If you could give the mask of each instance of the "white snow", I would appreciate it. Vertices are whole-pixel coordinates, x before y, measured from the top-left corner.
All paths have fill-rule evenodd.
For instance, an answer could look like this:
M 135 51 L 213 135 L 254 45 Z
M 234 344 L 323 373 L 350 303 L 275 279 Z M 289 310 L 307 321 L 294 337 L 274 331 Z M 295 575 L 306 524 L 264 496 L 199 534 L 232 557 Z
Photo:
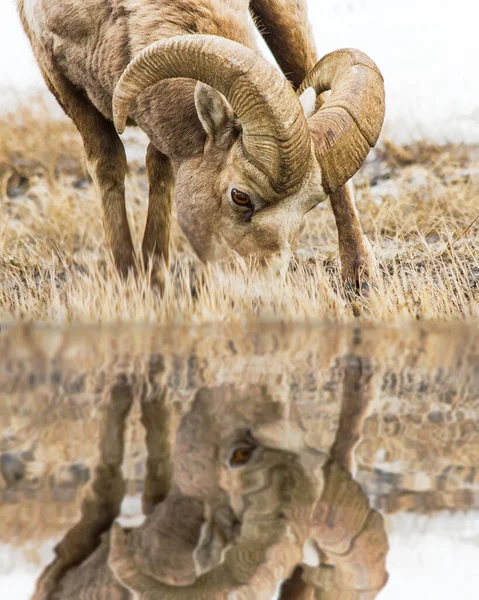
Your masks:
M 0 83 L 2 88 L 10 87 L 22 91 L 29 88 L 33 89 L 37 88 L 46 89 L 35 61 L 28 41 L 23 31 L 14 0 L 1 0 L 0 5 Z
M 436 600 L 449 600 L 454 597 L 463 600 L 475 600 L 478 596 L 478 585 L 477 568 L 479 552 L 479 512 L 460 513 L 442 513 L 432 518 L 409 513 L 399 514 L 386 519 L 390 543 L 387 565 L 390 576 L 387 586 L 379 596 L 380 600 L 397 600 L 405 598 L 412 600 L 422 600 L 427 597 Z
M 0 597 L 15 600 L 28 600 L 31 596 L 34 590 L 36 580 L 42 571 L 43 567 L 51 562 L 54 556 L 53 549 L 55 543 L 54 539 L 43 543 L 39 547 L 33 543 L 26 545 L 22 548 L 13 547 L 6 544 L 0 543 Z M 30 554 L 36 554 L 39 560 L 35 562 L 29 559 Z M 6 595 L 4 591 L 8 591 Z

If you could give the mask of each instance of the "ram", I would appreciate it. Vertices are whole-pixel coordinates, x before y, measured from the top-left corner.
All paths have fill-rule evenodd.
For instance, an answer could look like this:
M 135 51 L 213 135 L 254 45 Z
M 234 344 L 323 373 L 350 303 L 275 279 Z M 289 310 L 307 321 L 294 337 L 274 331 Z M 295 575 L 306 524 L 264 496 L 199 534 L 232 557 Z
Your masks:
M 264 257 L 290 249 L 306 213 L 330 196 L 337 225 L 343 278 L 356 283 L 361 275 L 367 275 L 371 265 L 371 251 L 359 223 L 351 188 L 345 185 L 357 171 L 378 139 L 384 116 L 384 88 L 382 76 L 374 62 L 360 51 L 348 49 L 331 52 L 318 63 L 312 33 L 308 22 L 306 0 L 74 0 L 17 0 L 22 22 L 47 85 L 77 127 L 83 139 L 89 170 L 101 197 L 106 243 L 120 272 L 126 274 L 135 266 L 135 256 L 125 205 L 126 154 L 119 136 L 127 125 L 138 125 L 150 139 L 145 162 L 149 181 L 149 204 L 142 246 L 143 261 L 167 262 L 172 204 L 175 200 L 179 223 L 199 258 L 205 261 L 223 258 L 233 254 Z M 283 73 L 260 53 L 258 30 L 263 34 Z M 329 90 L 327 99 L 319 95 Z
M 277 597 L 282 584 L 289 579 L 297 566 L 294 589 L 281 591 L 281 600 L 292 598 L 374 598 L 388 581 L 385 566 L 388 544 L 382 517 L 369 507 L 367 498 L 348 472 L 357 439 L 350 432 L 360 430 L 368 402 L 359 408 L 356 403 L 363 395 L 360 386 L 361 371 L 353 366 L 344 381 L 340 423 L 329 460 L 327 452 L 307 446 L 302 428 L 283 403 L 274 402 L 272 392 L 263 386 L 251 385 L 242 390 L 230 385 L 199 389 L 179 423 L 171 453 L 169 446 L 169 411 L 166 393 L 156 373 L 145 382 L 120 372 L 105 397 L 103 422 L 99 439 L 100 459 L 82 502 L 80 520 L 55 547 L 56 557 L 39 578 L 33 600 L 82 600 L 88 598 L 190 600 L 226 600 L 231 598 L 265 600 Z M 135 395 L 140 395 L 148 456 L 143 506 L 148 517 L 138 528 L 124 529 L 113 523 L 119 512 L 125 486 L 121 471 L 127 417 Z M 318 566 L 319 554 L 327 565 Z

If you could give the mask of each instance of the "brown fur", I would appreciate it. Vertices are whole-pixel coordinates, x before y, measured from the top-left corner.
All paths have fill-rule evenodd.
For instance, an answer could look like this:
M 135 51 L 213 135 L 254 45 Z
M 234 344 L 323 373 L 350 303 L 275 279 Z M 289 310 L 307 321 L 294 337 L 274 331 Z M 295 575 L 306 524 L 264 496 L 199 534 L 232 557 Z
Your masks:
M 112 125 L 112 95 L 119 78 L 133 56 L 150 43 L 173 36 L 200 33 L 229 38 L 258 52 L 255 28 L 249 16 L 249 8 L 279 64 L 296 89 L 317 60 L 305 0 L 161 0 L 18 0 L 20 15 L 47 85 L 76 125 L 83 139 L 90 172 L 101 196 L 106 240 L 120 271 L 125 274 L 134 267 L 135 257 L 125 208 L 124 183 L 126 160 L 121 142 Z M 162 81 L 141 94 L 132 110 L 130 124 L 137 123 L 152 140 L 146 160 L 150 184 L 149 211 L 143 242 L 143 258 L 167 263 L 173 183 L 176 176 L 176 200 L 180 223 L 201 259 L 217 259 L 231 250 L 245 256 L 252 254 L 266 255 L 290 248 L 306 211 L 325 198 L 319 179 L 312 177 L 299 197 L 278 199 L 270 210 L 271 189 L 260 178 L 245 176 L 244 160 L 238 160 L 235 143 L 219 150 L 208 139 L 198 117 L 194 99 L 195 82 L 183 79 Z M 344 277 L 355 284 L 368 270 L 370 251 L 364 242 L 352 195 L 341 192 L 332 198 L 338 229 L 341 253 Z M 239 180 L 248 192 L 251 188 L 265 201 L 256 217 L 246 225 L 241 213 L 231 205 L 226 179 L 235 186 Z M 211 177 L 212 173 L 227 173 L 227 177 Z

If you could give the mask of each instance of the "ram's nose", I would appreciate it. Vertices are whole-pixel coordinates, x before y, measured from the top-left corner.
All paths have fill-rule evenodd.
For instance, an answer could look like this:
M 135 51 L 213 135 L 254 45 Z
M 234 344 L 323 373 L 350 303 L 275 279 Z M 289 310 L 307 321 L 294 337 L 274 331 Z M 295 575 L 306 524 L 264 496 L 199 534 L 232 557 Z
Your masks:
M 290 250 L 298 234 L 303 218 L 303 213 L 297 206 L 292 203 L 285 203 L 265 208 L 255 215 L 256 225 L 258 233 L 264 240 L 275 240 L 276 244 L 271 244 L 276 252 L 280 252 L 286 250 Z

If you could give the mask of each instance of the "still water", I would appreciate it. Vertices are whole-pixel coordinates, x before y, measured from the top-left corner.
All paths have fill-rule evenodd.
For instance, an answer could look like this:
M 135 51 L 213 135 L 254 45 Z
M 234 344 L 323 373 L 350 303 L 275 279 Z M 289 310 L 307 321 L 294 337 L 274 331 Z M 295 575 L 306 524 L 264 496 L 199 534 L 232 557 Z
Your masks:
M 1 599 L 116 598 L 359 600 L 405 598 L 476 598 L 479 585 L 479 344 L 476 325 L 387 328 L 270 325 L 187 328 L 11 328 L 0 332 L 0 591 Z

